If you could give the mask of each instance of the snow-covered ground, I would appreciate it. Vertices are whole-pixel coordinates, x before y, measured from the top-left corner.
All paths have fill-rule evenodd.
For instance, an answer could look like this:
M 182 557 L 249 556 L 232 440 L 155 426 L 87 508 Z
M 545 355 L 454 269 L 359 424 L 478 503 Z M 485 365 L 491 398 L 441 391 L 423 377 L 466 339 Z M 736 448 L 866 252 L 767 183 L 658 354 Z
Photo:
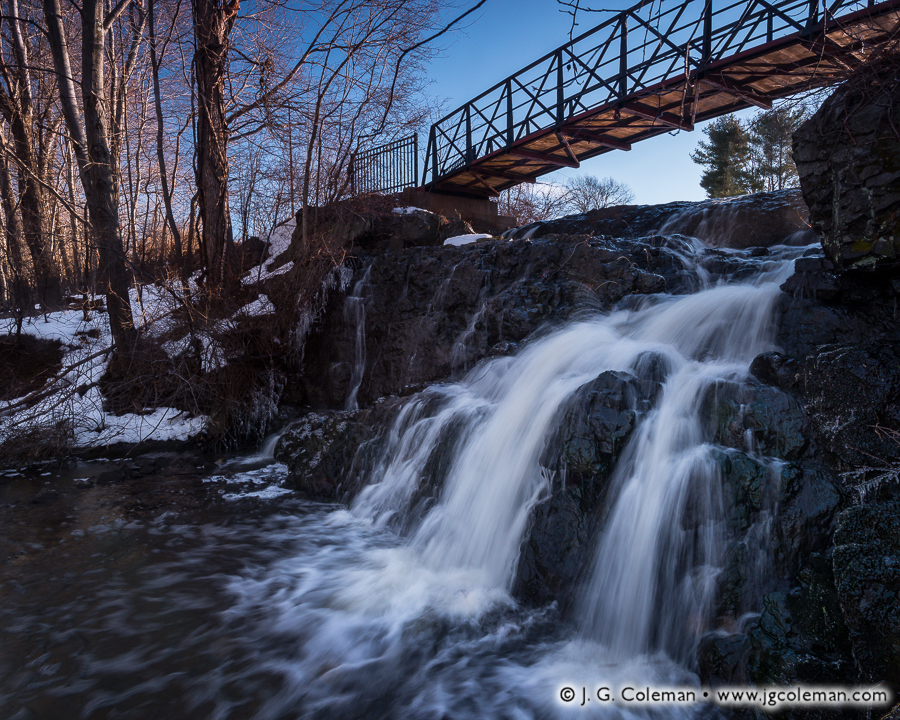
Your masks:
M 28 429 L 40 432 L 67 433 L 69 447 L 80 449 L 100 447 L 118 443 L 134 443 L 144 440 L 183 440 L 202 432 L 208 419 L 203 416 L 190 417 L 178 409 L 162 407 L 116 416 L 105 411 L 97 382 L 106 370 L 110 355 L 111 338 L 106 314 L 93 312 L 87 322 L 81 309 L 55 312 L 25 320 L 21 332 L 43 339 L 60 341 L 64 346 L 62 372 L 50 388 L 36 392 L 42 398 L 32 407 L 21 407 L 20 398 L 0 403 L 0 443 Z M 131 302 L 136 323 L 142 328 L 158 322 L 158 331 L 168 324 L 168 315 L 174 307 L 174 299 L 156 286 L 143 287 L 140 301 L 136 290 L 132 289 Z M 16 330 L 12 320 L 0 321 L 0 333 L 12 333 Z
M 208 417 L 193 416 L 174 408 L 141 408 L 132 413 L 117 416 L 104 411 L 101 393 L 97 383 L 106 370 L 112 343 L 106 312 L 92 312 L 89 320 L 80 309 L 55 312 L 24 320 L 22 332 L 39 338 L 63 342 L 62 373 L 50 387 L 37 391 L 40 401 L 26 408 L 20 398 L 0 403 L 0 444 L 26 429 L 68 434 L 68 446 L 77 449 L 95 448 L 120 443 L 131 444 L 146 440 L 186 440 L 201 433 L 206 428 Z M 172 319 L 172 313 L 180 304 L 171 290 L 148 284 L 139 292 L 132 287 L 130 300 L 136 325 L 147 335 L 162 340 L 162 348 L 173 358 L 187 350 L 194 339 L 200 341 L 203 370 L 210 371 L 225 364 L 224 351 L 212 337 L 232 321 L 220 321 L 196 333 L 194 338 L 179 330 L 179 324 Z M 245 286 L 263 279 L 286 272 L 293 266 L 293 261 L 269 271 L 272 261 L 288 249 L 296 222 L 292 219 L 274 229 L 269 239 L 269 261 L 254 269 L 242 281 Z M 268 314 L 276 311 L 266 294 L 260 296 L 236 312 L 235 318 Z M 14 320 L 0 320 L 0 334 L 15 333 Z M 194 276 L 188 280 L 192 290 L 197 290 Z

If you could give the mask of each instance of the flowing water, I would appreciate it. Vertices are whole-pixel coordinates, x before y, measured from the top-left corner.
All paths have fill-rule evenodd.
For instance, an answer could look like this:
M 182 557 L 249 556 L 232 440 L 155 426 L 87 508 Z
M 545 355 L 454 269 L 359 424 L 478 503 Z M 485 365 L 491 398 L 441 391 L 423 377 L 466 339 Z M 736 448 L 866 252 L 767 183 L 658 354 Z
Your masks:
M 749 281 L 707 286 L 691 296 L 656 296 L 631 309 L 584 317 L 533 342 L 515 357 L 498 358 L 479 365 L 458 382 L 433 387 L 408 401 L 389 430 L 385 451 L 372 468 L 371 482 L 348 509 L 302 501 L 278 488 L 286 469 L 259 456 L 255 466 L 233 462 L 215 473 L 198 473 L 190 486 L 214 499 L 177 512 L 88 511 L 84 497 L 58 507 L 56 522 L 38 514 L 17 569 L 0 577 L 0 716 L 16 720 L 55 718 L 419 718 L 694 717 L 703 706 L 634 706 L 582 701 L 581 688 L 700 687 L 692 659 L 698 637 L 709 629 L 725 538 L 719 480 L 701 410 L 704 394 L 717 383 L 741 381 L 755 355 L 771 348 L 773 306 L 798 250 L 786 251 Z M 652 407 L 634 407 L 639 422 L 612 475 L 607 513 L 572 616 L 561 618 L 555 605 L 528 610 L 511 597 L 518 555 L 533 507 L 566 480 L 540 463 L 565 403 L 577 389 L 606 371 L 646 373 L 650 357 L 663 384 Z M 10 524 L 27 522 L 13 501 L 5 506 Z M 107 507 L 103 487 L 91 488 L 97 507 Z M 575 702 L 560 700 L 565 688 L 577 689 Z

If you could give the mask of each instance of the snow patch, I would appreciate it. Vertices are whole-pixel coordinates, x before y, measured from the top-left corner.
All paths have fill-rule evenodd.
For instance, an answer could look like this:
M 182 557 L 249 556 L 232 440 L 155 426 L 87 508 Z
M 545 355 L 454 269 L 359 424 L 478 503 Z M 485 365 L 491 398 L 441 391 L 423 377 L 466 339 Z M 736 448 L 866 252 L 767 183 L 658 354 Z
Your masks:
M 487 239 L 493 237 L 491 234 L 467 234 L 448 238 L 444 243 L 445 246 L 459 246 L 476 242 L 482 239 Z
M 276 260 L 289 249 L 292 237 L 296 226 L 296 219 L 292 218 L 285 223 L 275 228 L 270 234 L 267 241 L 269 250 L 269 262 L 251 270 L 248 275 L 241 280 L 242 284 L 246 286 L 284 273 L 293 268 L 294 262 L 290 261 L 277 268 L 272 268 Z
M 276 308 L 265 294 L 260 294 L 257 300 L 252 301 L 240 309 L 240 314 L 247 316 L 259 316 L 276 312 Z

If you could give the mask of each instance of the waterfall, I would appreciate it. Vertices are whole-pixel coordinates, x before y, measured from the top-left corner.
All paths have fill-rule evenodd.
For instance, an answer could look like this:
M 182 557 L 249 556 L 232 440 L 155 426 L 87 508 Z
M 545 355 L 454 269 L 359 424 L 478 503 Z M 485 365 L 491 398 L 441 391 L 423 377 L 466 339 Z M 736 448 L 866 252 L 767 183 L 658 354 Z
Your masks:
M 362 277 L 354 286 L 350 294 L 346 297 L 344 307 L 344 319 L 355 328 L 353 352 L 353 362 L 351 368 L 350 388 L 345 406 L 345 410 L 354 410 L 358 408 L 357 397 L 365 371 L 366 355 L 365 321 L 366 289 L 369 285 L 371 266 L 369 264 Z
M 700 634 L 709 630 L 717 577 L 724 563 L 724 521 L 719 476 L 702 411 L 705 397 L 719 383 L 745 380 L 753 357 L 772 348 L 774 306 L 780 295 L 779 284 L 792 272 L 792 261 L 770 262 L 750 281 L 708 287 L 692 295 L 649 297 L 642 307 L 584 318 L 536 340 L 515 356 L 492 359 L 471 370 L 460 382 L 436 386 L 407 404 L 388 433 L 385 450 L 368 486 L 354 502 L 352 513 L 398 527 L 426 572 L 463 571 L 484 587 L 510 590 L 514 581 L 518 556 L 534 505 L 547 497 L 558 478 L 540 463 L 568 400 L 577 389 L 609 370 L 640 376 L 648 356 L 655 357 L 665 376 L 653 408 L 634 408 L 639 421 L 612 474 L 607 510 L 590 573 L 577 602 L 576 615 L 582 637 L 603 644 L 614 658 L 628 658 L 662 650 L 677 662 L 687 662 Z M 439 499 L 422 503 L 424 486 L 430 482 L 441 489 Z

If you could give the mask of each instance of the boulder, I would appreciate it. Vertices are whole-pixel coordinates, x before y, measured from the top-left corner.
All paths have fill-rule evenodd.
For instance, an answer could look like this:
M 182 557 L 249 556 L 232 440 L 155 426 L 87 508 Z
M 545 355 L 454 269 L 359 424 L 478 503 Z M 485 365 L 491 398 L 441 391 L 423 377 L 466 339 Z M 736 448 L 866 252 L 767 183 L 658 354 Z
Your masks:
M 808 447 L 809 425 L 802 407 L 795 397 L 774 387 L 755 383 L 721 383 L 710 388 L 706 400 L 710 422 L 714 425 L 715 442 L 751 453 L 759 452 L 764 455 L 790 460 L 800 457 Z
M 549 497 L 534 508 L 531 525 L 522 546 L 513 593 L 531 605 L 545 604 L 555 600 L 564 613 L 569 607 L 586 562 L 589 558 L 610 474 L 636 423 L 636 414 L 633 409 L 639 402 L 641 389 L 634 377 L 622 372 L 604 372 L 595 379 L 579 388 L 565 404 L 560 414 L 560 422 L 541 459 L 541 463 L 554 477 Z
M 900 56 L 892 55 L 868 65 L 849 77 L 793 135 L 793 155 L 813 228 L 821 237 L 826 256 L 840 269 L 871 269 L 881 266 L 894 266 L 900 258 L 900 134 L 895 119 L 900 111 L 900 77 L 897 72 Z
M 787 685 L 798 682 L 821 684 L 848 684 L 857 681 L 856 671 L 849 659 L 849 633 L 842 619 L 829 554 L 811 554 L 799 575 L 800 585 L 787 592 L 772 592 L 765 597 L 761 614 L 750 622 L 744 630 L 749 639 L 749 652 L 746 658 L 736 658 L 746 664 L 750 682 L 760 685 Z
M 398 407 L 398 400 L 394 398 L 366 410 L 310 412 L 295 422 L 279 440 L 275 450 L 275 458 L 289 467 L 286 486 L 299 491 L 309 498 L 320 501 L 349 503 L 361 489 L 370 469 L 366 458 L 379 452 L 382 431 L 388 426 Z M 360 453 L 360 448 L 365 445 L 369 453 Z

